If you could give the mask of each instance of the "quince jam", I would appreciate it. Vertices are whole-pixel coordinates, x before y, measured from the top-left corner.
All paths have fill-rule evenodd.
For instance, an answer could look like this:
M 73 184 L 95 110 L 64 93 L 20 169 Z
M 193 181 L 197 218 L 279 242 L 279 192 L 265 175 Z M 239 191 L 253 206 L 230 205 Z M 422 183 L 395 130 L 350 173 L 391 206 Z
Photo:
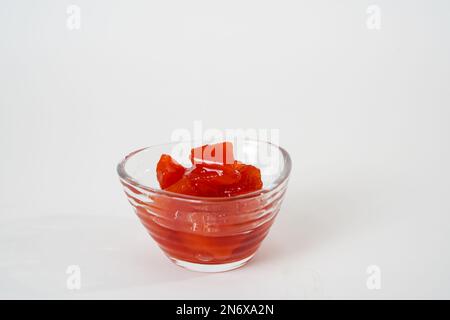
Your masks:
M 260 170 L 254 166 L 241 163 L 234 158 L 232 144 L 228 142 L 193 148 L 190 155 L 191 167 L 187 168 L 181 165 L 168 155 L 163 154 L 158 162 L 156 170 L 158 181 L 162 189 L 179 194 L 203 197 L 220 197 L 210 201 L 199 199 L 192 200 L 160 195 L 152 197 L 152 201 L 145 203 L 135 199 L 137 213 L 146 228 L 162 249 L 171 259 L 200 264 L 222 264 L 242 261 L 253 255 L 267 234 L 277 210 L 257 196 L 233 200 L 231 197 L 259 190 L 263 187 Z
M 245 164 L 235 160 L 233 153 L 233 145 L 228 142 L 218 144 L 208 145 L 192 149 L 190 156 L 192 167 L 186 168 L 177 163 L 170 155 L 163 154 L 160 159 L 157 165 L 157 178 L 161 188 L 168 191 L 188 195 L 206 197 L 229 197 L 256 191 L 261 189 L 263 184 L 261 178 L 260 170 L 254 166 Z

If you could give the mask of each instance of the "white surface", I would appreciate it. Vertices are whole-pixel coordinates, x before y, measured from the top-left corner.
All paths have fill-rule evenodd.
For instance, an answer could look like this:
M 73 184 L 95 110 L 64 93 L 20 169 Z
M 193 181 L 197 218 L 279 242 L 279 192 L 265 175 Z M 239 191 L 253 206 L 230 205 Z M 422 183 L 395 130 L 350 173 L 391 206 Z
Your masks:
M 450 116 L 450 6 L 448 1 L 226 1 L 136 1 L 2 1 L 0 20 L 0 298 L 442 298 L 450 298 L 450 130 L 448 124 Z M 280 142 L 291 154 L 294 165 L 290 187 L 278 220 L 254 260 L 245 268 L 222 274 L 200 274 L 183 270 L 168 261 L 145 232 L 126 201 L 116 177 L 115 165 L 126 152 L 149 145 L 168 141 L 174 129 L 192 127 L 194 120 L 202 120 L 206 128 L 280 128 Z M 71 32 L 66 27 L 66 7 L 73 2 L 82 9 L 82 28 Z M 366 7 L 375 2 L 382 10 L 381 31 L 366 29 Z M 82 276 L 82 289 L 73 291 L 66 289 L 66 267 L 79 264 Z M 381 268 L 381 290 L 368 290 L 366 268 L 373 263 Z

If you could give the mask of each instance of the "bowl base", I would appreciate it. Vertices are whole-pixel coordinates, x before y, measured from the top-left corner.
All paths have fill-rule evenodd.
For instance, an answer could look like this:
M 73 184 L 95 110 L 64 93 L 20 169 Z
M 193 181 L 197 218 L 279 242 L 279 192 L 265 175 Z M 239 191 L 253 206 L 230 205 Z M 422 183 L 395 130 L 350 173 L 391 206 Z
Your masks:
M 192 271 L 209 273 L 222 272 L 229 271 L 240 267 L 244 265 L 253 258 L 254 254 L 248 257 L 241 260 L 229 263 L 217 264 L 206 264 L 194 263 L 176 259 L 174 258 L 170 258 L 175 264 L 184 268 Z

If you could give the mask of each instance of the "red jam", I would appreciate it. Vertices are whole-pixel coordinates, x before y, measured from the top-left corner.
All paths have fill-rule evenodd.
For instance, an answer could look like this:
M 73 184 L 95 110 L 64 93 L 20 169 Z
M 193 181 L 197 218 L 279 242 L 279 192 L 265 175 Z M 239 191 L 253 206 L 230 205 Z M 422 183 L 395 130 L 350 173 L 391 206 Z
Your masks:
M 244 200 L 211 202 L 204 204 L 197 201 L 192 202 L 168 197 L 155 197 L 152 202 L 137 207 L 137 213 L 152 236 L 169 257 L 187 262 L 206 264 L 219 264 L 235 262 L 251 257 L 255 252 L 268 232 L 273 220 L 265 216 L 258 215 L 259 210 L 272 211 L 269 207 L 263 206 L 258 198 L 249 198 Z M 179 194 L 206 197 L 230 197 L 243 194 L 262 189 L 262 183 L 260 170 L 254 166 L 242 163 L 234 159 L 232 143 L 227 142 L 191 149 L 190 159 L 192 164 L 191 168 L 185 168 L 168 155 L 162 155 L 156 169 L 158 181 L 162 189 Z
M 190 159 L 192 164 L 192 168 L 184 168 L 168 155 L 164 154 L 161 157 L 157 165 L 157 177 L 161 188 L 168 191 L 188 195 L 207 197 L 229 197 L 259 190 L 262 188 L 261 174 L 259 169 L 251 165 L 244 164 L 234 159 L 232 143 L 227 142 L 221 143 L 194 148 L 191 151 Z

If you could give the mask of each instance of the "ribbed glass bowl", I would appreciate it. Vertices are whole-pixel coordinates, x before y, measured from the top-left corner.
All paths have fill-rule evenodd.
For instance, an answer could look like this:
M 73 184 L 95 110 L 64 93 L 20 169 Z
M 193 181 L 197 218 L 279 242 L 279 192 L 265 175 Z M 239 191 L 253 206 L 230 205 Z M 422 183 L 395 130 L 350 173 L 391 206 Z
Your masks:
M 132 152 L 119 163 L 117 168 L 120 179 L 128 199 L 144 226 L 166 255 L 176 264 L 191 270 L 206 272 L 219 272 L 234 269 L 243 265 L 252 258 L 267 234 L 279 210 L 285 194 L 291 169 L 291 160 L 289 154 L 283 149 L 268 142 L 249 140 L 244 140 L 234 146 L 235 159 L 245 163 L 254 165 L 260 169 L 264 186 L 262 190 L 238 196 L 213 198 L 183 195 L 166 191 L 160 189 L 156 177 L 156 165 L 162 153 L 169 154 L 182 164 L 189 166 L 189 149 L 200 145 L 192 142 L 171 143 L 149 147 Z

